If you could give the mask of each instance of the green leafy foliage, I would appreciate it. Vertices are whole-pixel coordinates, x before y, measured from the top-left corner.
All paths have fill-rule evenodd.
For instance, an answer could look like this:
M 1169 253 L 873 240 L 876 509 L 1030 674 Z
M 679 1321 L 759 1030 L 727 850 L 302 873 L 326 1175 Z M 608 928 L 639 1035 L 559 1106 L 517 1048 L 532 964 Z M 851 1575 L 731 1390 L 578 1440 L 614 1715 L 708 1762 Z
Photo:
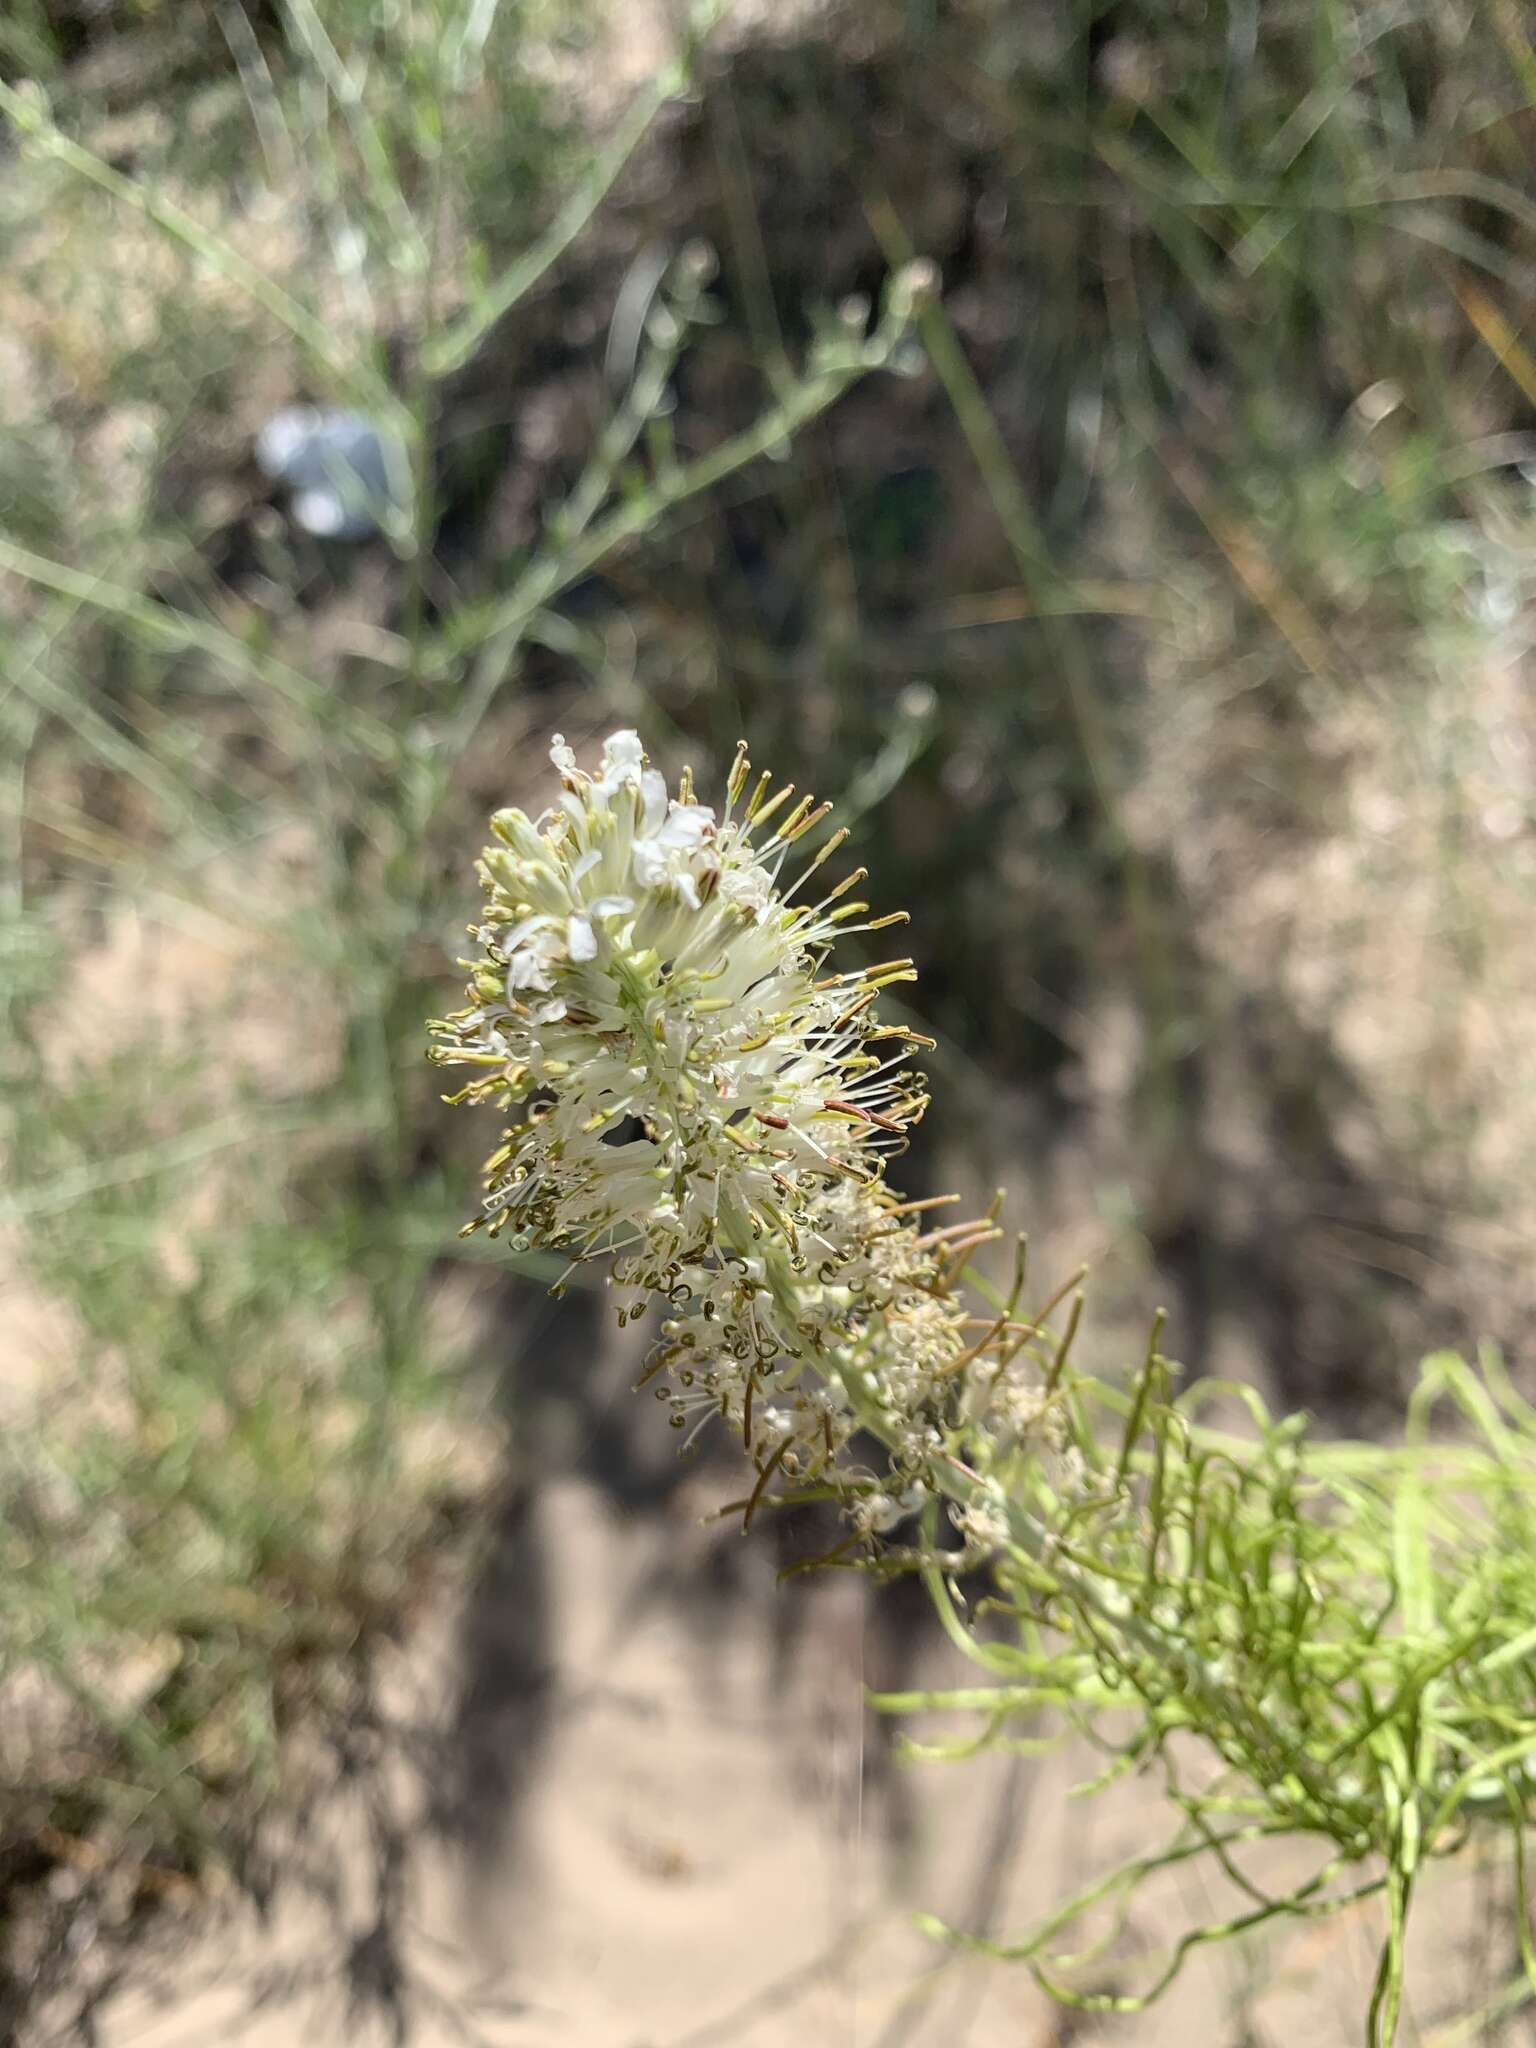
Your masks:
M 920 1563 L 949 1635 L 996 1683 L 963 1691 L 882 1697 L 885 1710 L 949 1709 L 983 1717 L 976 1737 L 917 1746 L 927 1756 L 969 1756 L 1060 1724 L 1088 1735 L 1107 1755 L 1101 1786 L 1128 1772 L 1157 1771 L 1178 1827 L 1165 1846 L 1090 1884 L 1022 1942 L 976 1944 L 1027 1964 L 1055 1996 L 1091 2009 L 1134 2011 L 1168 1984 L 1194 1948 L 1290 1916 L 1318 1917 L 1380 1893 L 1388 1925 L 1366 2033 L 1373 2044 L 1397 2038 L 1409 1906 L 1431 1863 L 1462 1851 L 1479 1825 L 1508 1829 L 1517 1854 L 1519 1926 L 1527 1914 L 1523 1854 L 1536 1754 L 1536 1603 L 1527 1562 L 1536 1532 L 1536 1414 L 1491 1352 L 1474 1369 L 1449 1351 L 1424 1361 L 1403 1446 L 1315 1441 L 1302 1418 L 1273 1419 L 1250 1387 L 1200 1382 L 1178 1392 L 1173 1367 L 1154 1349 L 1128 1391 L 1064 1368 L 1056 1392 L 1081 1485 L 1054 1491 L 1036 1469 L 1007 1470 L 1008 1543 L 974 1629 L 960 1619 L 941 1552 Z M 1185 1932 L 1151 1968 L 1141 1993 L 1081 1992 L 1072 1981 L 1115 1943 L 1140 1888 L 1166 1870 L 1205 1858 L 1248 1896 L 1232 1918 Z M 1317 1844 L 1317 1868 L 1290 1892 L 1263 1891 L 1240 1867 L 1245 1847 L 1280 1836 Z M 1219 1430 L 1202 1418 L 1215 1403 L 1237 1407 L 1247 1428 Z

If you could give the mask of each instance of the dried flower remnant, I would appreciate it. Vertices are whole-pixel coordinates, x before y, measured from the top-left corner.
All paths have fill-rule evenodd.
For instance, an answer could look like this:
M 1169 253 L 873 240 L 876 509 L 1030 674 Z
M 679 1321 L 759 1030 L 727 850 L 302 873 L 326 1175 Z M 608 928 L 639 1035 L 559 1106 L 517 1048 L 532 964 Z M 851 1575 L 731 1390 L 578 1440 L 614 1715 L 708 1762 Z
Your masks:
M 979 1421 L 1011 1439 L 1046 1413 L 1014 1301 L 980 1332 L 955 1288 L 968 1251 L 997 1233 L 990 1220 L 938 1228 L 886 1186 L 884 1168 L 927 1103 L 909 1056 L 930 1040 L 878 1018 L 878 991 L 913 974 L 907 958 L 839 972 L 828 963 L 837 936 L 898 924 L 854 896 L 864 870 L 824 887 L 823 868 L 847 835 L 836 830 L 803 862 L 797 851 L 832 808 L 754 774 L 739 748 L 721 813 L 695 799 L 690 774 L 673 796 L 631 731 L 610 736 L 592 773 L 558 736 L 550 750 L 563 795 L 535 821 L 516 809 L 497 813 L 479 871 L 486 896 L 465 1008 L 435 1026 L 434 1059 L 488 1070 L 450 1098 L 515 1112 L 487 1166 L 482 1211 L 468 1227 L 608 1265 L 624 1321 L 661 1302 L 661 1333 L 645 1374 L 688 1444 L 714 1418 L 738 1432 L 757 1473 L 752 1505 L 775 1485 L 827 1486 L 846 1496 L 859 1534 L 881 1534 L 935 1493 L 934 1468 Z M 888 1446 L 889 1468 L 875 1472 L 851 1446 L 864 1425 Z

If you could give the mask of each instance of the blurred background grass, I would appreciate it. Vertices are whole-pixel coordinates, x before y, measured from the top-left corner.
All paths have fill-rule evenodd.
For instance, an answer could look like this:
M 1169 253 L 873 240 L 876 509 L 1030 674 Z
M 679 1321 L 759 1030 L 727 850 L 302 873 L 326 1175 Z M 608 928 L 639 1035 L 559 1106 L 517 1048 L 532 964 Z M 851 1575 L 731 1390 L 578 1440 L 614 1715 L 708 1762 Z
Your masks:
M 457 1244 L 478 1138 L 445 1114 L 421 1056 L 423 1019 L 448 1001 L 484 812 L 541 796 L 550 731 L 584 742 L 619 722 L 709 785 L 743 733 L 757 758 L 845 803 L 880 905 L 908 906 L 939 1090 L 906 1183 L 1001 1182 L 1061 1269 L 1092 1258 L 1101 1356 L 1166 1297 L 1177 1354 L 1354 1428 L 1390 1415 L 1405 1364 L 1431 1342 L 1501 1341 L 1519 1367 L 1531 1303 L 1536 750 L 1528 685 L 1533 587 L 1536 50 L 1507 0 L 1018 6 L 959 0 L 732 10 L 695 24 L 590 0 L 209 0 L 105 9 L 19 0 L 0 27 L 0 637 L 4 1125 L 0 1894 L 16 2010 L 67 1966 L 81 1887 L 117 1923 L 218 1869 L 256 1869 L 255 1817 L 295 1771 L 284 1731 L 358 1715 L 372 1656 L 471 1555 L 496 1487 L 576 1443 L 618 1500 L 643 1504 L 671 1484 L 657 1431 L 583 1407 L 583 1358 L 529 1368 L 542 1275 Z M 306 535 L 252 455 L 272 412 L 298 402 L 354 406 L 398 437 L 410 478 L 389 531 L 358 545 Z M 851 349 L 891 270 L 917 253 L 938 264 L 943 290 L 884 369 L 818 382 L 809 349 Z

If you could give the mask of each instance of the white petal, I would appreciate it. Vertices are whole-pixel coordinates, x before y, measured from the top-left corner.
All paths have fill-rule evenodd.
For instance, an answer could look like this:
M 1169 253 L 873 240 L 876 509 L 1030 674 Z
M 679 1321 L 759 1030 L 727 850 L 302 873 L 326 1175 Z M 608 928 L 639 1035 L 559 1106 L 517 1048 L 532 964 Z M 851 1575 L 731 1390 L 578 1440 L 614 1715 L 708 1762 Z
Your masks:
M 567 943 L 570 958 L 574 961 L 582 962 L 594 959 L 597 951 L 596 938 L 591 923 L 586 916 L 574 915 L 568 920 Z
M 633 912 L 635 908 L 634 900 L 627 896 L 605 896 L 594 900 L 588 909 L 588 917 L 593 918 L 605 918 L 627 914 Z
M 549 927 L 553 921 L 549 915 L 542 913 L 534 913 L 522 919 L 504 934 L 501 942 L 504 951 L 509 955 L 524 946 L 532 935 Z
M 602 765 L 602 785 L 611 790 L 627 782 L 639 782 L 643 760 L 643 750 L 637 733 L 629 728 L 613 733 L 604 743 Z
M 668 799 L 665 779 L 657 770 L 647 769 L 640 776 L 639 780 L 643 803 L 642 831 L 645 837 L 655 836 L 666 818 Z
M 758 866 L 722 870 L 720 885 L 721 891 L 726 900 L 754 912 L 760 918 L 768 907 L 772 893 L 771 883 L 765 870 Z
M 521 949 L 510 958 L 507 972 L 506 985 L 509 998 L 515 1000 L 517 991 L 527 989 L 546 992 L 550 985 L 545 961 L 529 949 Z
M 669 878 L 666 853 L 654 839 L 640 839 L 635 842 L 633 850 L 633 870 L 636 881 L 643 889 L 663 886 Z
M 715 821 L 713 809 L 700 805 L 684 805 L 674 801 L 670 807 L 670 813 L 658 836 L 664 845 L 682 849 L 691 848 L 700 844 Z
M 549 752 L 549 758 L 558 771 L 564 774 L 574 775 L 577 771 L 576 757 L 573 750 L 566 742 L 562 734 L 553 734 Z

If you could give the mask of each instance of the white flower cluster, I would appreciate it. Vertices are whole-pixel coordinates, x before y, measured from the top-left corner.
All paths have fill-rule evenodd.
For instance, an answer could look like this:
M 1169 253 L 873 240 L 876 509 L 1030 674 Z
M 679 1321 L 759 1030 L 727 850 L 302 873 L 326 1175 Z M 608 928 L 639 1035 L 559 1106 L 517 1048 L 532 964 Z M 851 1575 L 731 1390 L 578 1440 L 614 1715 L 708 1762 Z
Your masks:
M 758 1473 L 754 1499 L 773 1481 L 832 1484 L 853 1494 L 861 1533 L 887 1528 L 920 1501 L 949 1431 L 977 1399 L 969 1367 L 983 1352 L 948 1284 L 979 1226 L 929 1232 L 883 1183 L 883 1166 L 927 1101 L 906 1063 L 916 1035 L 877 1019 L 878 989 L 912 974 L 906 959 L 856 971 L 827 972 L 828 946 L 839 933 L 891 924 L 851 897 L 862 869 L 817 897 L 809 885 L 845 835 L 839 831 L 788 881 L 790 852 L 831 808 L 757 779 L 739 749 L 722 815 L 694 800 L 689 776 L 673 798 L 631 731 L 609 737 L 594 775 L 557 736 L 550 754 L 564 787 L 560 801 L 534 821 L 517 809 L 497 813 L 479 870 L 486 895 L 466 1008 L 435 1026 L 434 1059 L 488 1070 L 449 1100 L 492 1103 L 515 1113 L 487 1167 L 483 1211 L 470 1226 L 610 1265 L 614 1283 L 635 1293 L 621 1320 L 660 1297 L 666 1315 L 647 1376 L 688 1438 L 714 1416 L 739 1432 Z M 860 1425 L 873 1427 L 891 1450 L 888 1473 L 857 1464 L 848 1446 Z

